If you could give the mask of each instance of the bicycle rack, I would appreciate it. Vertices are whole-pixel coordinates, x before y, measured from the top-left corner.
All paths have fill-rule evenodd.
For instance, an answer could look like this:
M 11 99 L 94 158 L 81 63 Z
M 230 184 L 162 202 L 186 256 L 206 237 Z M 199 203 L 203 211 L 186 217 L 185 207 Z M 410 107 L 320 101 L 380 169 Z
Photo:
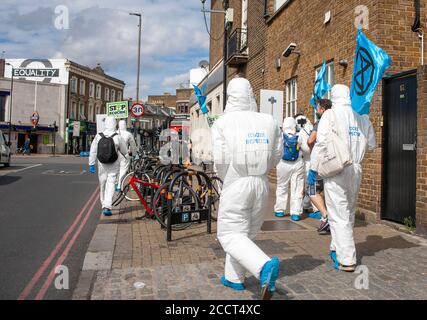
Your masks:
M 169 186 L 167 198 L 167 205 L 168 209 L 167 214 L 168 219 L 167 224 L 167 240 L 168 242 L 172 241 L 172 227 L 175 225 L 191 223 L 202 223 L 203 221 L 207 221 L 207 233 L 210 234 L 212 233 L 211 228 L 212 220 L 211 215 L 212 193 L 213 195 L 212 185 L 209 178 L 205 173 L 199 171 L 193 172 L 184 171 L 176 175 L 171 182 Z M 208 201 L 207 206 L 197 210 L 185 210 L 172 212 L 173 186 L 181 177 L 195 175 L 200 182 L 200 177 L 197 177 L 198 174 L 204 177 L 208 185 Z

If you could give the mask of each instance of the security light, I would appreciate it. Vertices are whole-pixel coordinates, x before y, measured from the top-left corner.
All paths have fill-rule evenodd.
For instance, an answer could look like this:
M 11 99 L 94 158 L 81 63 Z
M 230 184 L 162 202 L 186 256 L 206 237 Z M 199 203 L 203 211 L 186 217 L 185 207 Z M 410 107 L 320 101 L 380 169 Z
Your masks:
M 291 43 L 285 50 L 283 53 L 283 56 L 287 58 L 288 57 L 293 53 L 298 54 L 299 54 L 298 52 L 294 52 L 295 48 L 296 50 L 297 44 L 293 43 Z

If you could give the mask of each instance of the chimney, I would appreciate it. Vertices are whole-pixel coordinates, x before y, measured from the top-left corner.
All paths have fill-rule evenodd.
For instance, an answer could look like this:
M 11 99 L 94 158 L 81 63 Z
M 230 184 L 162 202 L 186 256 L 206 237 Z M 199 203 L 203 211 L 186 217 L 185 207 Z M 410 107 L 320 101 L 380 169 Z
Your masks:
M 5 59 L 0 59 L 0 78 L 3 78 L 4 77 L 5 69 Z

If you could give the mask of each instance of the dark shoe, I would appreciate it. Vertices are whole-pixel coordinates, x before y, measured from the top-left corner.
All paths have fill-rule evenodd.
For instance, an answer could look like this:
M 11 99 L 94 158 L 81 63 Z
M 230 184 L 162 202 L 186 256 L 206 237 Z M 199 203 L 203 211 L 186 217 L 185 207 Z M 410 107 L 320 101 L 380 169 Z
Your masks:
M 321 223 L 318 229 L 318 233 L 323 234 L 331 233 L 330 232 L 330 230 L 329 221 L 327 220 L 323 221 L 321 221 Z
M 260 276 L 261 288 L 262 288 L 261 293 L 261 300 L 271 300 L 273 295 L 276 290 L 275 284 L 279 274 L 280 265 L 280 261 L 277 257 L 273 257 L 270 261 L 265 264 L 261 272 Z

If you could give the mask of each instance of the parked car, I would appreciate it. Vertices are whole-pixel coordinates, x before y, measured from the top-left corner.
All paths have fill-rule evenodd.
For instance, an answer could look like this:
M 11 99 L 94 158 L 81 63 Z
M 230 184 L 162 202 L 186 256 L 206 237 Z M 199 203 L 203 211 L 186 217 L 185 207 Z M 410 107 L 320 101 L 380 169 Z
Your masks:
M 2 131 L 0 129 L 0 162 L 2 165 L 3 163 L 5 167 L 9 167 L 10 165 L 11 157 L 10 142 L 7 142 L 5 137 Z

